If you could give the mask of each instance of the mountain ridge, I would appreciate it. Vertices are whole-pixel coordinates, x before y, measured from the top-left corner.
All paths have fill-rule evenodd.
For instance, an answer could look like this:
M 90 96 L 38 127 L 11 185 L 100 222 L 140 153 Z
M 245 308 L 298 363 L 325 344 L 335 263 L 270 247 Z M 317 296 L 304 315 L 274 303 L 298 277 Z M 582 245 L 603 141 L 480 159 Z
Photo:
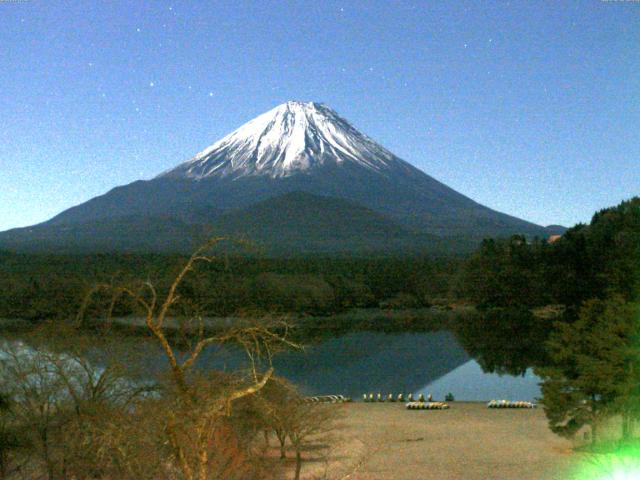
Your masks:
M 356 252 L 360 255 L 385 256 L 399 254 L 417 254 L 427 251 L 435 255 L 459 253 L 461 244 L 464 251 L 472 251 L 474 243 L 471 239 L 458 238 L 452 245 L 449 239 L 423 233 L 412 232 L 381 214 L 352 202 L 339 198 L 315 195 L 304 192 L 291 192 L 258 202 L 244 208 L 226 212 L 202 210 L 190 223 L 170 216 L 145 217 L 133 215 L 100 222 L 86 222 L 73 225 L 57 224 L 36 228 L 28 227 L 11 230 L 13 242 L 0 234 L 0 245 L 11 250 L 17 247 L 24 251 L 41 252 L 44 244 L 51 253 L 85 253 L 108 252 L 143 253 L 148 251 L 188 253 L 196 248 L 210 236 L 224 236 L 232 240 L 242 240 L 245 245 L 238 253 L 261 253 L 273 256 L 297 256 L 310 254 L 345 255 Z
M 94 222 L 112 225 L 115 230 L 110 237 L 118 234 L 118 219 L 134 218 L 147 219 L 165 218 L 184 226 L 185 233 L 228 215 L 243 217 L 242 210 L 271 199 L 285 211 L 279 197 L 295 192 L 340 199 L 345 202 L 336 212 L 335 222 L 355 222 L 342 215 L 343 210 L 367 217 L 374 211 L 410 235 L 443 237 L 455 243 L 460 238 L 480 240 L 488 236 L 507 236 L 513 234 L 546 237 L 549 231 L 543 227 L 485 207 L 442 183 L 398 157 L 363 134 L 326 105 L 315 103 L 290 102 L 278 106 L 248 122 L 186 161 L 150 180 L 140 180 L 113 189 L 84 203 L 66 210 L 43 223 L 29 228 L 33 230 L 54 227 L 69 228 Z M 24 238 L 24 231 L 0 233 L 0 247 L 8 242 L 18 246 L 17 237 Z M 325 218 L 302 201 L 299 206 L 312 213 L 313 220 L 323 224 Z M 298 216 L 299 228 L 321 233 L 318 229 L 310 228 L 307 219 Z M 166 243 L 176 237 L 172 229 Z M 95 238 L 95 245 L 105 243 Z M 247 224 L 253 221 L 244 215 Z M 132 229 L 122 229 L 122 235 Z M 163 231 L 156 225 L 156 232 Z

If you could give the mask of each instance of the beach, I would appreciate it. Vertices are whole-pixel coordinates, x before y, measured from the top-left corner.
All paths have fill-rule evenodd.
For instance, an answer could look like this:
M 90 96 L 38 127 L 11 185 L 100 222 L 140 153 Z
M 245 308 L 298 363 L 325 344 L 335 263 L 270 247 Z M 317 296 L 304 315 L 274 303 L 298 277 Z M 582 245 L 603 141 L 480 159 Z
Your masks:
M 384 479 L 393 480 L 419 479 L 512 480 L 541 480 L 564 479 L 576 458 L 572 451 L 572 443 L 553 434 L 547 427 L 547 422 L 542 409 L 488 409 L 483 402 L 451 402 L 449 410 L 407 410 L 402 403 L 370 403 L 354 402 L 336 406 L 342 414 L 331 437 L 320 442 L 308 450 L 302 478 L 344 478 L 364 480 Z

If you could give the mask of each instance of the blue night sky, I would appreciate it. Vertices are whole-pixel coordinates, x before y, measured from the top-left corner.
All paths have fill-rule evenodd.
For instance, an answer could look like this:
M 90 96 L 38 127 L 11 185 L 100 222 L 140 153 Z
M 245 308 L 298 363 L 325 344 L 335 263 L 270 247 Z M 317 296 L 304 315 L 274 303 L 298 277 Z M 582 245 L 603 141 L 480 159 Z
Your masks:
M 489 207 L 541 224 L 588 222 L 594 211 L 640 193 L 640 1 L 450 1 L 424 2 L 324 1 L 189 1 L 1 0 L 0 9 L 0 230 L 37 223 L 121 184 L 149 178 L 186 159 L 253 117 L 289 99 L 327 103 L 362 131 L 430 175 Z

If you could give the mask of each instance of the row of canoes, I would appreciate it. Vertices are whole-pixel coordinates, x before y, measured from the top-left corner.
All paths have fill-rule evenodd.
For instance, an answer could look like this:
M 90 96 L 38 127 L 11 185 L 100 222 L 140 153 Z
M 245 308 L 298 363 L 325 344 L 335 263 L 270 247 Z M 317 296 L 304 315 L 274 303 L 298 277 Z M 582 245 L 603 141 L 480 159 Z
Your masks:
M 373 393 L 363 394 L 363 402 L 405 402 L 405 397 L 403 393 L 398 394 L 395 396 L 391 393 L 385 396 L 378 392 L 375 397 Z M 414 400 L 413 394 L 409 393 L 406 397 L 406 402 L 430 402 L 433 400 L 431 394 L 430 394 L 425 398 L 424 394 L 420 394 L 417 400 Z
M 486 404 L 488 408 L 528 408 L 526 409 L 536 408 L 536 404 L 526 401 L 518 401 L 496 400 L 492 400 Z
M 443 402 L 410 402 L 406 404 L 406 408 L 410 410 L 441 410 L 450 409 L 449 405 Z
M 351 398 L 340 395 L 323 395 L 321 396 L 315 396 L 307 397 L 303 400 L 308 403 L 341 403 L 350 402 Z

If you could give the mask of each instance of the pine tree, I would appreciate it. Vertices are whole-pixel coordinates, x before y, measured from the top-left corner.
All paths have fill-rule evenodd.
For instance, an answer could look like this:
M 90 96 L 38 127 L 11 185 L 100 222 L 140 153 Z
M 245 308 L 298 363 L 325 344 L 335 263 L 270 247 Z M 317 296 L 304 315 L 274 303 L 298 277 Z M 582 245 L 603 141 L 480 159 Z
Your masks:
M 572 323 L 558 323 L 548 342 L 548 354 L 553 366 L 536 369 L 536 373 L 543 379 L 542 388 L 543 397 L 542 402 L 552 431 L 565 436 L 572 436 L 584 425 L 591 426 L 593 443 L 597 438 L 597 427 L 602 419 L 619 413 L 623 418 L 623 436 L 629 437 L 631 421 L 640 414 L 638 403 L 640 396 L 640 354 L 639 350 L 640 326 L 637 306 L 624 301 L 623 297 L 613 297 L 605 300 L 596 299 L 585 302 L 579 312 L 578 319 Z

